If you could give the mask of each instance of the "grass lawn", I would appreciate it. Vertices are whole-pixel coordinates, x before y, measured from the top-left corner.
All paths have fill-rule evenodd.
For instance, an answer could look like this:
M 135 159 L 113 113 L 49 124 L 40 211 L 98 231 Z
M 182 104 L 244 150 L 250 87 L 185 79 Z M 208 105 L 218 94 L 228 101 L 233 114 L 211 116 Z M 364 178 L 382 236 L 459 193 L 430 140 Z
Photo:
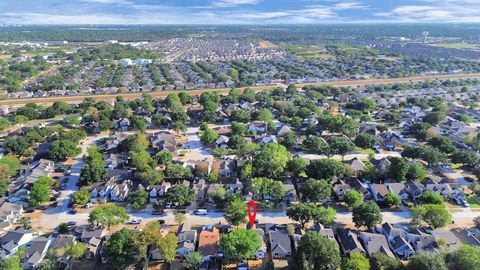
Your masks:
M 478 49 L 479 47 L 479 45 L 478 44 L 464 43 L 446 43 L 442 44 L 436 44 L 436 46 L 444 48 L 461 49 Z
M 467 201 L 470 205 L 471 208 L 480 208 L 480 204 L 476 201 L 472 195 L 469 196 L 468 195 L 466 199 Z

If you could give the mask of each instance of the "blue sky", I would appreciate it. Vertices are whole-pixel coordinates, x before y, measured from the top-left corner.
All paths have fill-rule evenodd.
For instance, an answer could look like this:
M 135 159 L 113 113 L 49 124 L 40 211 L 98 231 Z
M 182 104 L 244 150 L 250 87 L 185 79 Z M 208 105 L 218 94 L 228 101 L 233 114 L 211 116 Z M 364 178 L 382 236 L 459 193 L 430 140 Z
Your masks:
M 480 22 L 480 0 L 331 0 L 0 0 L 0 23 L 39 24 L 257 24 L 324 23 L 381 22 Z

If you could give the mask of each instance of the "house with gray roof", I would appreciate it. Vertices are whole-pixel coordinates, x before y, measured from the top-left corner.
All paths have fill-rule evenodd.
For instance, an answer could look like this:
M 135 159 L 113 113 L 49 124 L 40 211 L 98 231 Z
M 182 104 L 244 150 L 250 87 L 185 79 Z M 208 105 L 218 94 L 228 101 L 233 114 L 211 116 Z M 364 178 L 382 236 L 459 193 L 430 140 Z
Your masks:
M 25 251 L 21 257 L 21 263 L 24 269 L 35 269 L 39 267 L 42 261 L 46 255 L 49 248 L 52 242 L 51 238 L 40 237 L 35 239 L 28 243 Z
M 395 257 L 390 248 L 386 238 L 383 234 L 372 233 L 364 232 L 360 232 L 359 237 L 360 239 L 363 243 L 365 247 L 366 251 L 369 256 L 371 256 L 375 253 L 381 252 L 390 257 Z
M 336 232 L 337 240 L 341 249 L 342 253 L 346 255 L 354 252 L 358 252 L 364 255 L 365 256 L 366 255 L 366 251 L 365 250 L 358 239 L 358 235 L 354 232 L 348 229 L 340 228 L 338 228 Z
M 8 231 L 5 235 L 0 238 L 1 249 L 0 250 L 0 259 L 11 256 L 16 253 L 20 246 L 25 245 L 33 239 L 33 235 L 30 231 L 20 228 L 15 231 Z
M 291 255 L 292 255 L 291 239 L 290 238 L 287 233 L 286 233 L 282 231 L 274 231 L 270 230 L 269 233 L 269 238 L 271 250 L 272 257 L 276 259 L 283 259 Z

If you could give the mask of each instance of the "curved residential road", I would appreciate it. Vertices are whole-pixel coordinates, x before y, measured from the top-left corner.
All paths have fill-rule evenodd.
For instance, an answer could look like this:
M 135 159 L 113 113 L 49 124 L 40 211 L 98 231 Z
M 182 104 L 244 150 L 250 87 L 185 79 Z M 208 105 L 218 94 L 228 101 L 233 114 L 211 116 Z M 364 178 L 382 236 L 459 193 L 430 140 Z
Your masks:
M 141 92 L 129 93 L 122 93 L 99 95 L 60 96 L 40 98 L 10 99 L 0 100 L 0 106 L 23 105 L 29 103 L 38 103 L 45 104 L 52 103 L 56 101 L 64 101 L 70 103 L 81 103 L 85 97 L 90 97 L 97 101 L 111 100 L 118 96 L 122 96 L 126 99 L 135 99 L 139 97 L 144 93 L 148 93 L 155 98 L 164 98 L 169 94 L 182 91 L 192 95 L 199 95 L 205 92 L 219 92 L 222 94 L 227 94 L 230 90 L 230 88 L 216 88 L 214 89 L 171 90 L 167 91 Z M 385 78 L 358 80 L 349 80 L 329 81 L 313 83 L 304 83 L 294 84 L 298 87 L 302 87 L 308 85 L 326 85 L 338 87 L 377 84 L 383 84 L 402 83 L 419 81 L 434 80 L 461 79 L 476 78 L 480 78 L 480 73 L 474 73 L 470 74 L 456 74 L 436 75 L 420 76 L 400 78 Z M 277 85 L 243 87 L 236 88 L 242 91 L 246 88 L 250 88 L 257 92 L 274 88 L 280 86 L 286 86 L 283 84 L 277 84 Z

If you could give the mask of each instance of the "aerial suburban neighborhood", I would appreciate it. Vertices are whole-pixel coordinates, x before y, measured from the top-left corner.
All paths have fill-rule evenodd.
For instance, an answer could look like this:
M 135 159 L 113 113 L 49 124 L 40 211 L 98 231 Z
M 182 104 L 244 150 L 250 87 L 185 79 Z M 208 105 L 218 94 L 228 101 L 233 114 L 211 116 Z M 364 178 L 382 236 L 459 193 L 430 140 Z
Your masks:
M 480 270 L 480 26 L 466 23 L 465 28 L 446 24 L 259 25 L 203 26 L 145 26 L 135 25 L 40 25 L 0 24 L 0 270 L 143 269 L 214 270 L 226 269 L 379 270 Z M 100 5 L 132 3 L 128 1 L 97 1 Z M 224 0 L 217 6 L 234 7 L 240 3 Z M 356 8 L 355 3 L 336 4 L 336 10 L 346 5 Z

